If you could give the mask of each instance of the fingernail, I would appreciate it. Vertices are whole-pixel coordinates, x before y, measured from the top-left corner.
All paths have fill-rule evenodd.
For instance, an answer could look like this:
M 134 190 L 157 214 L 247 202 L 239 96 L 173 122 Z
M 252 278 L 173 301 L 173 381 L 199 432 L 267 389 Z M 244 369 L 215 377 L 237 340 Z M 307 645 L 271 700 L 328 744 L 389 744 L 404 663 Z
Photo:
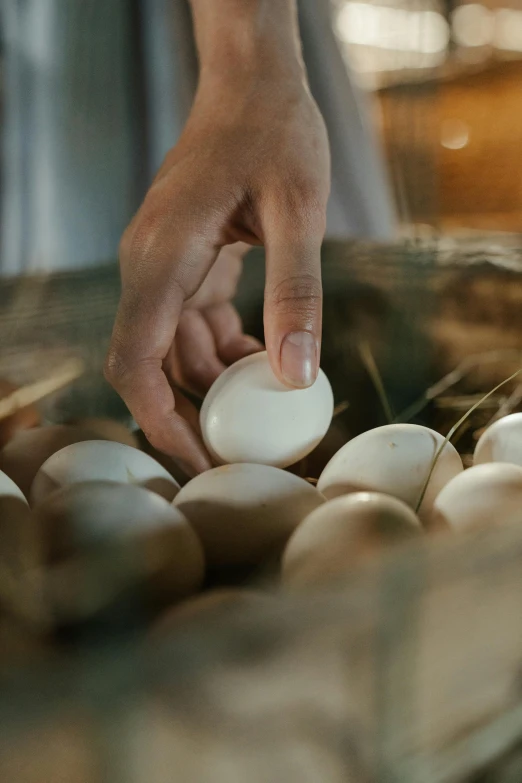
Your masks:
M 294 332 L 289 334 L 284 338 L 281 350 L 281 364 L 283 377 L 288 384 L 300 388 L 306 388 L 313 384 L 316 378 L 318 370 L 317 348 L 314 336 L 308 332 Z

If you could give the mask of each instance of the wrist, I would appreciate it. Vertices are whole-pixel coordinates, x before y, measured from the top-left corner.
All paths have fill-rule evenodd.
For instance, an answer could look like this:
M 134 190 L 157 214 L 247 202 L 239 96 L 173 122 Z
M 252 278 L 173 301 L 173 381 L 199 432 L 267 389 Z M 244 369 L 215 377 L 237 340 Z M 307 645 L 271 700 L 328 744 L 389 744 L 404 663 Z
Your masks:
M 296 78 L 302 81 L 304 77 L 304 67 L 302 59 L 297 17 L 296 0 L 191 0 L 200 64 L 200 81 L 207 83 L 248 80 L 258 78 L 264 81 L 276 78 Z

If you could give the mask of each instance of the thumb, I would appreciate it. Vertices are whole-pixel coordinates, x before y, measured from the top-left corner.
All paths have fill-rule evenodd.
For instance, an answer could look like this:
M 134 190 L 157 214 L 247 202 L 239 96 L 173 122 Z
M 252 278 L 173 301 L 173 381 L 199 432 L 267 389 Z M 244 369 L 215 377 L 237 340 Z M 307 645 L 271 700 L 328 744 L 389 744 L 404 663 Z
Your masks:
M 266 346 L 271 366 L 277 377 L 290 387 L 304 388 L 313 384 L 319 371 L 322 321 L 321 247 L 324 231 L 324 221 L 319 219 L 315 228 L 312 221 L 285 220 L 279 216 L 264 226 L 266 257 L 266 276 L 264 318 Z

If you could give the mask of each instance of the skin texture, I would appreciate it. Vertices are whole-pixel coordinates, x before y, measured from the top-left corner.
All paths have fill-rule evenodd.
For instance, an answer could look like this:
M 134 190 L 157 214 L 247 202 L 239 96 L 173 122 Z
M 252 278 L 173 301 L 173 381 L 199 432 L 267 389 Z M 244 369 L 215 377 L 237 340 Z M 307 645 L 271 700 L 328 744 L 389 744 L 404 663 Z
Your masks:
M 200 62 L 200 80 L 193 108 L 180 141 L 168 154 L 143 203 L 122 238 L 120 252 L 122 295 L 105 370 L 153 447 L 181 461 L 194 474 L 212 466 L 200 437 L 196 413 L 179 388 L 202 396 L 225 367 L 262 346 L 243 333 L 239 317 L 231 303 L 242 268 L 242 257 L 251 244 L 264 244 L 266 251 L 265 342 L 274 373 L 291 388 L 312 385 L 319 367 L 322 302 L 320 247 L 324 235 L 330 180 L 328 142 L 322 118 L 310 94 L 301 56 L 294 0 L 191 0 Z

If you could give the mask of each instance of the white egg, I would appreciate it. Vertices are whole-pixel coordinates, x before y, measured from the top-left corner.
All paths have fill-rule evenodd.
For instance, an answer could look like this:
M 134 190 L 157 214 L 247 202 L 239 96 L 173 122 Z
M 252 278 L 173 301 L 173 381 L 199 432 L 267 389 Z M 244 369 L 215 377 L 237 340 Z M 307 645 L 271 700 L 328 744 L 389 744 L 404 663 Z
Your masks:
M 60 585 L 60 592 L 70 594 L 54 596 L 63 605 L 83 605 L 83 587 L 89 593 L 98 582 L 102 589 L 121 585 L 148 583 L 151 592 L 161 600 L 170 600 L 191 595 L 200 587 L 204 576 L 204 555 L 198 537 L 181 511 L 160 496 L 142 487 L 111 482 L 88 482 L 67 485 L 49 495 L 34 512 L 40 528 L 43 532 L 47 561 L 53 565 L 80 556 L 74 569 L 62 572 L 70 581 L 69 590 Z M 100 555 L 99 562 L 88 559 L 89 552 Z
M 357 491 L 374 491 L 394 496 L 416 510 L 435 456 L 445 439 L 438 433 L 423 426 L 411 424 L 390 424 L 365 432 L 347 443 L 330 461 L 319 478 L 318 488 L 328 499 Z M 438 493 L 448 482 L 463 470 L 461 458 L 453 446 L 448 443 L 440 454 L 432 474 L 421 506 L 418 512 L 422 520 L 426 518 Z
M 376 493 L 361 492 L 338 497 L 325 503 L 312 512 L 298 527 L 288 542 L 282 562 L 282 578 L 285 585 L 291 587 L 312 586 L 345 577 L 354 567 L 391 547 L 422 535 L 420 521 L 411 508 L 396 498 Z
M 227 369 L 215 382 L 205 398 L 200 415 L 201 428 L 207 449 L 218 463 L 257 463 L 283 468 L 295 463 L 311 452 L 324 437 L 332 420 L 333 410 L 333 394 L 328 380 L 321 369 L 313 386 L 306 389 L 289 389 L 275 377 L 269 364 L 266 352 L 262 352 L 244 358 Z
M 179 485 L 168 472 L 151 457 L 133 447 L 112 441 L 92 440 L 72 444 L 55 453 L 45 461 L 36 475 L 31 488 L 31 504 L 34 505 L 40 502 L 50 493 L 60 487 L 80 482 L 93 481 L 106 481 L 143 486 L 171 501 L 179 490 Z
M 279 554 L 294 529 L 311 511 L 324 502 L 323 496 L 309 483 L 294 475 L 270 466 L 244 463 L 219 467 L 197 476 L 181 489 L 173 502 L 185 514 L 201 539 L 207 560 L 211 566 L 252 565 L 260 562 L 266 557 Z
M 452 480 L 436 498 L 432 514 L 434 524 L 445 525 L 457 531 L 464 531 L 482 528 L 493 525 L 519 522 L 522 526 L 522 467 L 514 465 L 498 463 L 490 463 L 470 468 Z
M 13 480 L 3 472 L 0 470 L 0 497 L 13 497 L 21 500 L 27 505 L 27 501 L 23 493 Z
M 476 465 L 493 462 L 499 462 L 510 463 L 522 466 L 522 413 L 516 413 L 502 418 L 494 423 L 483 433 L 476 446 L 474 456 L 474 464 Z

